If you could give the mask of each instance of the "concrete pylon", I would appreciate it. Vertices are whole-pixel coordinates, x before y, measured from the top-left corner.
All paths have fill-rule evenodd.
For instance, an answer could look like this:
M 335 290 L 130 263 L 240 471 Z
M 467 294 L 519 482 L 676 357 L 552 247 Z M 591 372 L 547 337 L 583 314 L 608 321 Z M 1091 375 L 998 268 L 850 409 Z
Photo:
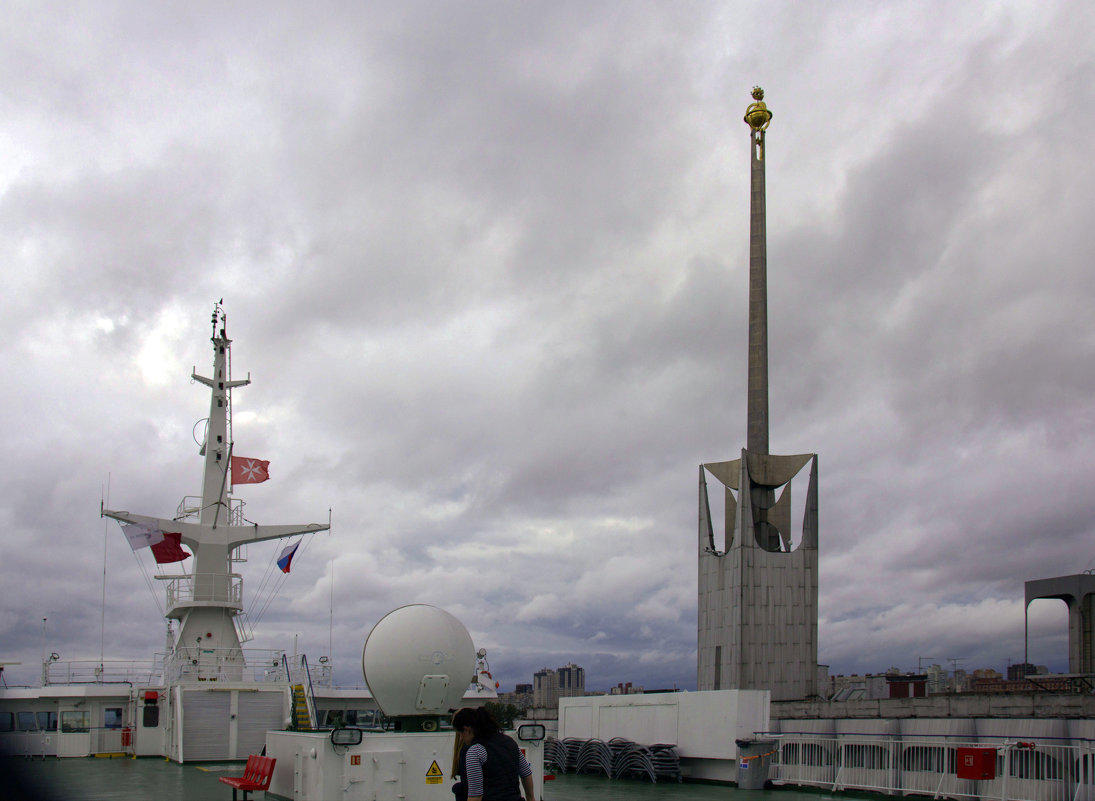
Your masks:
M 1024 616 L 1025 632 L 1024 661 L 1030 664 L 1029 645 L 1029 624 L 1028 617 L 1029 605 L 1033 600 L 1055 598 L 1065 602 L 1068 609 L 1068 672 L 1072 674 L 1095 674 L 1095 575 L 1084 573 L 1025 582 L 1025 599 Z
M 699 465 L 699 569 L 697 689 L 769 689 L 773 700 L 791 700 L 817 696 L 818 560 L 817 455 L 773 456 L 769 454 L 765 149 L 765 133 L 773 116 L 763 100 L 763 90 L 755 88 L 744 118 L 750 129 L 751 160 L 747 442 L 740 459 Z M 723 486 L 725 506 L 723 547 L 716 546 L 707 488 L 708 473 Z M 809 464 L 805 503 L 801 510 L 802 537 L 794 544 L 791 529 L 794 516 L 790 486 Z

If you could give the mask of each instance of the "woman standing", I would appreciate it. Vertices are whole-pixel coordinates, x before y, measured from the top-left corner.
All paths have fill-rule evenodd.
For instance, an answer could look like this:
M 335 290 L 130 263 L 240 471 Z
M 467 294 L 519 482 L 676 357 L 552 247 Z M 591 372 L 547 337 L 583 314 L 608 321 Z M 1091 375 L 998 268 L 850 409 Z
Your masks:
M 481 708 L 462 708 L 453 716 L 452 725 L 461 746 L 465 747 L 461 760 L 461 777 L 467 784 L 467 801 L 521 801 L 520 785 L 524 788 L 524 801 L 536 801 L 531 767 L 515 742 L 503 733 L 488 711 Z

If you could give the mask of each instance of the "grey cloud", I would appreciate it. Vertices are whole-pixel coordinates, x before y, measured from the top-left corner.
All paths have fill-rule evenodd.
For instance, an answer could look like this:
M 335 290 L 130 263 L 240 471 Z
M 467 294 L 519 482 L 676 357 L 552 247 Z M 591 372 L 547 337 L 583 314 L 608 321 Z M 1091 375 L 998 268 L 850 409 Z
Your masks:
M 22 594 L 0 606 L 4 657 L 33 665 L 41 648 L 35 578 L 46 572 L 40 546 L 96 555 L 103 545 L 96 501 L 108 473 L 116 506 L 168 515 L 199 480 L 190 427 L 207 414 L 205 393 L 187 382 L 191 364 L 207 371 L 210 302 L 225 297 L 236 372 L 255 381 L 234 397 L 238 449 L 273 462 L 274 479 L 238 493 L 257 522 L 322 519 L 332 507 L 335 533 L 314 539 L 268 610 L 256 644 L 334 651 L 341 681 L 358 682 L 360 647 L 371 623 L 401 602 L 437 602 L 465 619 L 506 687 L 567 660 L 586 665 L 590 685 L 692 686 L 695 673 L 695 466 L 736 456 L 744 434 L 748 144 L 740 118 L 752 83 L 763 83 L 775 112 L 768 161 L 773 449 L 819 452 L 821 461 L 821 656 L 837 673 L 912 666 L 926 652 L 999 668 L 1022 648 L 1021 581 L 1076 569 L 1090 554 L 1091 333 L 1090 209 L 1091 13 L 1053 3 L 1037 12 L 895 4 L 870 9 L 649 4 L 622 9 L 575 4 L 268 7 L 119 6 L 94 18 L 26 8 L 4 33 L 2 104 L 12 137 L 0 175 L 0 249 L 8 288 L 1 299 L 3 406 L 0 578 Z M 162 647 L 162 629 L 125 542 L 108 530 L 111 617 L 142 609 L 134 630 L 108 632 L 108 648 L 139 655 Z M 69 601 L 47 611 L 82 624 L 46 633 L 68 655 L 97 655 L 100 571 L 87 567 L 70 581 Z M 1061 666 L 1064 633 L 1047 613 L 1035 633 L 1041 660 Z M 272 543 L 249 554 L 249 597 L 278 549 Z

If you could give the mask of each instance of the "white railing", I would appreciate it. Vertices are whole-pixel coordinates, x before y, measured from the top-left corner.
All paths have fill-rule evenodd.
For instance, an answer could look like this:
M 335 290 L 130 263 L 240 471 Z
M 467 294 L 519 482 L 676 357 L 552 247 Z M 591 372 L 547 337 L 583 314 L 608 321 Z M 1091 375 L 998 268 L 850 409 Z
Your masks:
M 1023 742 L 994 738 L 987 742 L 968 742 L 953 738 L 914 737 L 884 734 L 829 737 L 807 734 L 785 733 L 777 736 L 779 753 L 768 774 L 773 783 L 817 787 L 832 791 L 856 790 L 887 794 L 916 795 L 956 799 L 999 799 L 1003 801 L 1095 801 L 1095 740 L 1072 740 L 1065 743 Z M 958 749 L 964 747 L 995 750 L 995 777 L 991 779 L 958 778 Z
M 167 658 L 160 652 L 151 660 L 110 660 L 101 662 L 96 660 L 50 661 L 43 664 L 42 686 L 76 684 L 126 684 L 136 687 L 154 687 L 181 681 L 287 682 L 283 663 L 284 651 L 279 649 L 211 649 L 180 647 Z M 313 686 L 327 688 L 332 687 L 332 666 L 329 662 L 310 666 Z
M 195 604 L 226 605 L 241 609 L 243 594 L 241 574 L 212 574 L 188 574 L 173 576 L 156 576 L 157 580 L 167 581 L 166 588 L 167 607 L 169 612 L 180 605 L 186 606 Z
M 74 660 L 70 661 L 50 661 L 43 664 L 43 685 L 74 684 L 112 684 L 127 683 L 133 685 L 157 685 L 162 683 L 162 664 L 155 660 L 122 661 L 116 660 L 101 661 L 95 660 Z
M 178 647 L 174 653 L 166 659 L 164 673 L 167 683 L 196 681 L 265 682 L 286 681 L 281 665 L 284 652 L 280 650 L 260 649 L 209 649 L 197 647 Z
M 199 496 L 186 496 L 181 500 L 177 509 L 176 520 L 200 519 L 203 499 Z M 229 508 L 227 521 L 221 521 L 231 525 L 242 525 L 246 522 L 243 516 L 243 509 L 245 502 L 240 499 L 228 498 Z

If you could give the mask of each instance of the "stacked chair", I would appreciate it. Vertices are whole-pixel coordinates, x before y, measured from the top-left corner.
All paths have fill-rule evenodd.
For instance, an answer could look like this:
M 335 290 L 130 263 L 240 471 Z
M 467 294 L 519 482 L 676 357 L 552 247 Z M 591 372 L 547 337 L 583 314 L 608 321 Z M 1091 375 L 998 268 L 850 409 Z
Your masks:
M 567 738 L 561 742 L 549 736 L 545 743 L 545 765 L 550 766 L 561 773 L 602 774 L 614 779 L 633 778 L 656 783 L 658 779 L 682 781 L 679 756 L 675 745 L 669 744 L 641 745 L 624 738 L 614 738 L 607 743 L 598 739 L 583 740 L 576 738 Z

